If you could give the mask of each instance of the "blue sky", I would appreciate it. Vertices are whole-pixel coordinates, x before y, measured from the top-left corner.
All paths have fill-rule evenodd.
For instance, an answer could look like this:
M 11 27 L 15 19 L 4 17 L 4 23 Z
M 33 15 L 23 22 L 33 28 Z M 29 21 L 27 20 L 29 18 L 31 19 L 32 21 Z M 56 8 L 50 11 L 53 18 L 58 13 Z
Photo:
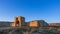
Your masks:
M 60 0 L 0 0 L 0 21 L 14 21 L 14 17 L 17 16 L 22 16 L 26 18 L 26 21 L 39 20 L 44 20 L 49 23 L 54 22 L 60 22 Z

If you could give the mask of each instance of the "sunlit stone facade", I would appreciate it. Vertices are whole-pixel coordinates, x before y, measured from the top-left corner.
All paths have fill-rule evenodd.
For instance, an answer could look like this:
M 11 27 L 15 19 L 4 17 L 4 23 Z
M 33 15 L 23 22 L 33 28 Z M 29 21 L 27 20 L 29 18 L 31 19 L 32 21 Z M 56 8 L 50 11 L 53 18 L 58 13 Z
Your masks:
M 30 22 L 29 21 L 29 26 L 32 27 L 37 27 L 44 26 L 48 26 L 48 24 L 43 20 L 35 20 Z
M 38 27 L 39 25 L 38 21 L 31 21 L 29 24 L 30 27 Z
M 18 16 L 14 18 L 14 22 L 9 25 L 11 26 L 22 26 L 25 22 L 25 18 L 20 16 Z

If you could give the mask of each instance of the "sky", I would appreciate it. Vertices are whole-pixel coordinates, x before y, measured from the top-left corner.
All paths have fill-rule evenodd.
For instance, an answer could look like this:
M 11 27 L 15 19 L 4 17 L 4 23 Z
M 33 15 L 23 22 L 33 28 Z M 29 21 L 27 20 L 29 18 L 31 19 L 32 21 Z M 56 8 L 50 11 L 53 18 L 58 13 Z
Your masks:
M 25 17 L 25 20 L 26 22 L 34 20 L 44 20 L 49 23 L 56 22 L 60 22 L 60 0 L 0 0 L 0 21 L 8 21 L 13 22 L 14 21 L 14 17 L 17 16 L 21 16 Z

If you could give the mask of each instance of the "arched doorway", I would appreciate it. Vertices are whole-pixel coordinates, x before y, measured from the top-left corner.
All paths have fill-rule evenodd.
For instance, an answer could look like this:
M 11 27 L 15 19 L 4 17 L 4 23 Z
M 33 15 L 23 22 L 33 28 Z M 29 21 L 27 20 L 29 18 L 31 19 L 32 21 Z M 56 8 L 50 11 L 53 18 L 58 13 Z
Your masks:
M 20 24 L 18 18 L 16 18 L 15 26 L 19 26 Z

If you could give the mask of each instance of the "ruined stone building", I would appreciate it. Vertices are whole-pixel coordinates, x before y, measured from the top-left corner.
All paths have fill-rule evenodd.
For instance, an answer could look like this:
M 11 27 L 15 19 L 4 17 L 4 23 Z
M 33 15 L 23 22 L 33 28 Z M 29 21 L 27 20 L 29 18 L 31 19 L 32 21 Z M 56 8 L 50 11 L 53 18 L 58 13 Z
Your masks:
M 27 25 L 25 26 L 33 27 L 37 27 L 44 26 L 48 26 L 48 22 L 47 24 L 44 20 L 34 20 L 27 23 L 25 22 L 25 18 L 21 16 L 18 16 L 14 18 L 14 22 L 9 25 L 12 26 L 20 26 L 21 27 Z
M 25 25 L 25 18 L 23 17 L 18 16 L 14 18 L 14 22 L 9 25 L 12 26 L 19 26 L 22 27 L 20 26 Z

